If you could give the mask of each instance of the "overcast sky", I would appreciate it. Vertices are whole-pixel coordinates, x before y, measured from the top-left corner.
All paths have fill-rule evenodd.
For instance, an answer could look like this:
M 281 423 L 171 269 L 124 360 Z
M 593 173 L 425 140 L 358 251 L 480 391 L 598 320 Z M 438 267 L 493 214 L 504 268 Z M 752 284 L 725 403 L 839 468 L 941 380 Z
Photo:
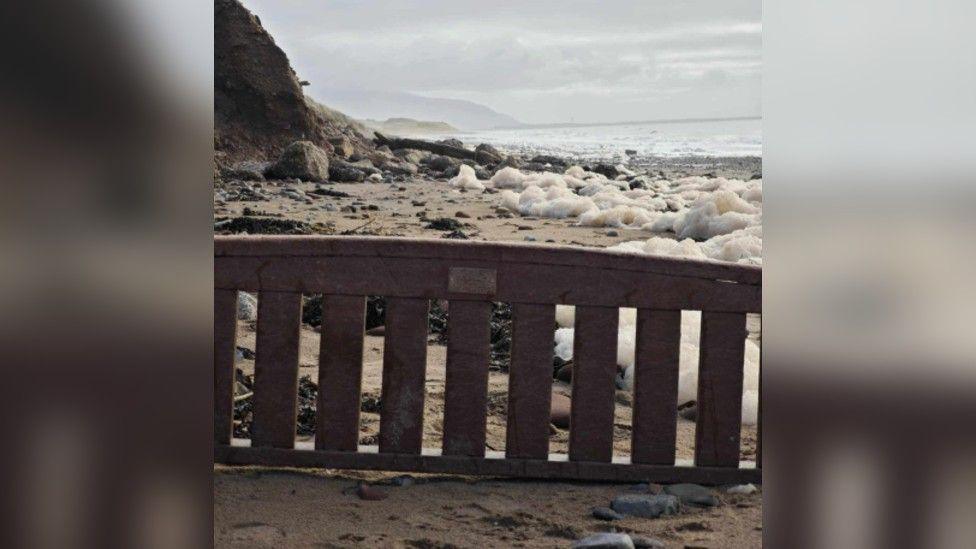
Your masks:
M 314 97 L 327 86 L 413 92 L 421 95 L 473 100 L 528 123 L 568 122 L 604 122 L 666 118 L 731 116 L 758 116 L 761 111 L 761 0 L 701 0 L 687 1 L 627 0 L 598 2 L 574 0 L 473 1 L 457 0 L 398 1 L 314 0 L 242 0 L 262 21 L 288 55 L 299 76 L 313 83 L 308 92 Z

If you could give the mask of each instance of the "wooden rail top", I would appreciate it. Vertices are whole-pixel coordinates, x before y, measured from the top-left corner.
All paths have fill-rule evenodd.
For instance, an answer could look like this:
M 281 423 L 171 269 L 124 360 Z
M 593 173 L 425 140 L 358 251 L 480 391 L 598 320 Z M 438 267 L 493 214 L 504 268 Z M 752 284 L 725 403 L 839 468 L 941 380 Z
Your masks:
M 652 256 L 608 250 L 526 243 L 496 243 L 434 239 L 334 236 L 215 236 L 215 287 L 219 289 L 261 290 L 360 295 L 379 295 L 441 299 L 486 299 L 526 303 L 548 303 L 742 312 L 761 312 L 762 267 L 739 265 L 699 259 Z

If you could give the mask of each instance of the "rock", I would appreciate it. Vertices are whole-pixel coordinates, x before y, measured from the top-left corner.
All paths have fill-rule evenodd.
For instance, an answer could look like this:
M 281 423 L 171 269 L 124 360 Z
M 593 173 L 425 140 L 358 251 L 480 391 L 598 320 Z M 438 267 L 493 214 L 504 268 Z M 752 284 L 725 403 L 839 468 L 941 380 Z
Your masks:
M 627 149 L 626 148 L 625 153 L 627 156 L 633 156 L 637 155 L 638 151 L 633 149 Z
M 497 171 L 505 167 L 512 167 L 517 169 L 522 167 L 523 163 L 521 159 L 515 156 L 510 156 L 501 161 L 498 165 L 494 166 Z
M 476 178 L 480 180 L 488 180 L 492 177 L 492 173 L 480 166 L 475 166 L 475 172 Z
M 726 489 L 726 492 L 730 494 L 747 495 L 752 494 L 758 491 L 757 487 L 751 483 L 740 485 L 732 486 Z
M 692 405 L 683 408 L 679 410 L 679 416 L 686 420 L 695 421 L 697 416 L 697 405 Z
M 671 495 L 655 495 L 635 494 L 631 493 L 617 496 L 610 505 L 613 510 L 623 514 L 645 518 L 656 518 L 663 515 L 672 515 L 677 513 L 681 507 L 678 497 Z
M 329 176 L 332 181 L 339 182 L 361 182 L 365 180 L 366 175 L 361 169 L 341 160 L 333 160 L 329 167 Z
M 528 162 L 521 165 L 521 170 L 526 171 L 544 172 L 548 170 L 548 165 L 536 162 Z
M 395 175 L 404 175 L 408 176 L 417 174 L 419 170 L 417 165 L 407 162 L 394 160 L 390 160 L 381 165 L 381 169 Z
M 408 475 L 400 475 L 391 479 L 391 484 L 398 487 L 408 487 L 414 485 L 416 482 L 412 476 Z
M 229 181 L 233 180 L 250 181 L 262 181 L 266 180 L 263 174 L 268 164 L 254 161 L 245 161 L 228 168 L 224 168 L 220 170 L 220 174 L 223 179 Z
M 572 369 L 573 371 L 572 361 L 562 366 L 557 370 L 555 378 L 560 381 L 571 383 L 572 379 Z
M 370 329 L 365 332 L 365 335 L 382 337 L 385 336 L 385 325 L 381 325 Z
M 458 211 L 454 214 L 456 218 L 464 218 L 466 219 L 472 217 L 467 213 L 463 211 Z
M 629 187 L 631 190 L 640 189 L 646 189 L 646 179 L 636 178 L 629 182 Z
M 504 155 L 494 147 L 489 144 L 483 143 L 475 147 L 476 159 L 481 164 L 495 164 L 502 161 L 504 157 Z
M 607 521 L 620 520 L 625 518 L 625 516 L 607 507 L 596 507 L 591 510 L 592 517 Z
M 559 157 L 551 155 L 537 155 L 531 159 L 532 163 L 557 165 L 560 166 L 565 166 L 569 163 L 567 161 Z
M 571 399 L 562 394 L 553 392 L 551 397 L 550 416 L 550 422 L 557 427 L 564 429 L 569 429 L 570 423 Z
M 648 549 L 663 549 L 667 546 L 665 543 L 654 538 L 636 535 L 632 535 L 631 538 L 635 548 Z
M 357 496 L 362 500 L 375 501 L 386 499 L 389 495 L 386 491 L 380 488 L 364 484 L 360 484 L 356 491 Z
M 271 165 L 265 173 L 266 176 L 277 179 L 283 179 L 296 178 L 303 181 L 321 182 L 328 181 L 329 175 L 329 162 L 327 154 L 319 147 L 308 141 L 296 141 L 289 145 L 282 153 L 277 162 Z
M 605 176 L 610 179 L 615 179 L 620 173 L 616 167 L 612 165 L 603 163 L 599 163 L 590 170 L 590 171 L 601 174 Z
M 379 173 L 372 173 L 368 178 L 370 181 L 378 183 L 383 181 L 383 176 Z
M 455 231 L 460 230 L 463 226 L 461 222 L 451 218 L 438 218 L 431 221 L 425 228 L 429 229 L 445 231 Z
M 327 141 L 333 146 L 335 156 L 336 155 L 343 158 L 351 158 L 355 152 L 353 144 L 348 138 L 343 136 L 344 137 L 337 137 L 331 138 Z
M 460 162 L 458 159 L 442 155 L 433 154 L 426 161 L 427 166 L 434 171 L 443 172 L 453 169 L 458 169 Z
M 682 503 L 700 506 L 712 507 L 717 506 L 719 502 L 708 488 L 694 484 L 675 484 L 664 487 L 664 492 L 680 499 Z
M 242 291 L 238 293 L 237 318 L 240 320 L 252 321 L 257 319 L 257 300 L 253 295 Z
M 599 533 L 574 542 L 572 546 L 575 549 L 632 549 L 635 547 L 629 535 L 617 533 Z
M 438 143 L 458 148 L 464 148 L 463 142 L 455 138 L 447 138 L 449 139 L 444 139 L 437 142 Z
M 395 156 L 406 162 L 413 164 L 420 164 L 426 160 L 430 153 L 423 151 L 411 149 L 401 149 L 394 151 Z
M 614 230 L 609 230 L 606 232 L 606 236 L 611 237 L 615 237 L 619 236 L 619 235 L 618 231 Z

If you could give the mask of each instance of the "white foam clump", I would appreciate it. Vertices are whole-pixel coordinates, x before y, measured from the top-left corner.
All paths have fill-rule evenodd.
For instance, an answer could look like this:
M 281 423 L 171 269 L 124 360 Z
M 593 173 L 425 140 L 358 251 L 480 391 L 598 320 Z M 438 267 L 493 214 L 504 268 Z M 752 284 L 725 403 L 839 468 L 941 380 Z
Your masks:
M 701 313 L 696 311 L 682 311 L 679 364 L 678 405 L 697 400 L 698 374 L 698 366 L 700 351 L 700 327 Z M 634 383 L 634 369 L 636 338 L 636 309 L 624 308 L 620 309 L 617 354 L 617 363 L 623 370 L 623 390 L 633 391 Z M 742 422 L 749 425 L 755 425 L 758 418 L 759 346 L 749 338 L 745 343 L 744 376 L 742 411 Z M 566 361 L 573 357 L 574 325 L 574 307 L 559 305 L 556 311 L 556 319 L 559 327 L 555 333 L 555 354 Z
M 467 190 L 484 191 L 486 187 L 483 182 L 478 179 L 473 168 L 467 165 L 463 164 L 460 166 L 458 175 L 453 178 L 449 181 L 449 185 L 453 187 Z

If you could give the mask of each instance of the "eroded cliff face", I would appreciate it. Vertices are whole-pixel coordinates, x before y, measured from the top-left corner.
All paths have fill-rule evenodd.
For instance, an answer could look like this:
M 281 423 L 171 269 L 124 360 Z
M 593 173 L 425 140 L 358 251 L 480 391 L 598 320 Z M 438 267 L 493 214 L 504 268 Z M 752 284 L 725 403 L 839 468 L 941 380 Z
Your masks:
M 371 145 L 354 122 L 337 112 L 321 108 L 306 98 L 299 80 L 292 68 L 284 51 L 276 45 L 273 38 L 262 26 L 259 18 L 246 9 L 238 0 L 215 0 L 215 47 L 214 148 L 227 161 L 248 159 L 272 160 L 294 140 L 309 140 L 331 153 L 330 138 L 348 137 L 357 149 L 369 149 Z

